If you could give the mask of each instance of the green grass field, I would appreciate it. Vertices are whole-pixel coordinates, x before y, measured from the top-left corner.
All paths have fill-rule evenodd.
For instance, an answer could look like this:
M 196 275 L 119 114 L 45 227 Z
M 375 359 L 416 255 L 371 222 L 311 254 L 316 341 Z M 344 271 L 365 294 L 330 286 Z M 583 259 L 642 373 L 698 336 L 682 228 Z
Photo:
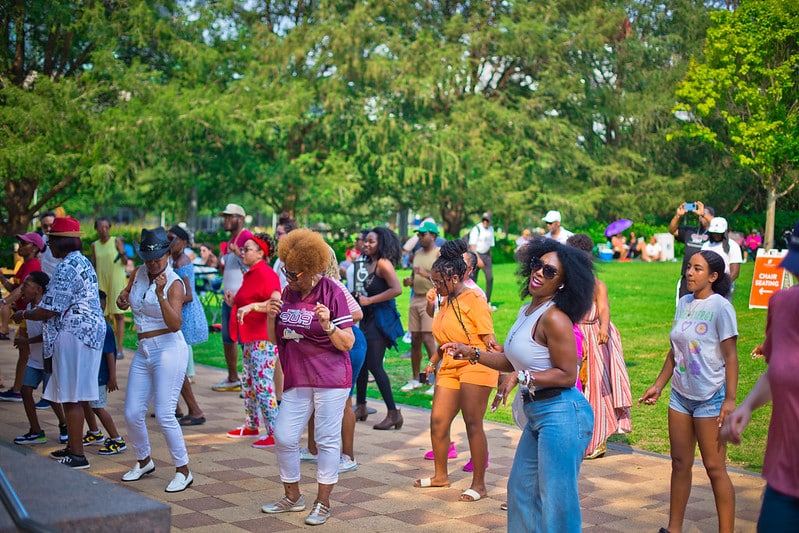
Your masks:
M 598 276 L 608 285 L 612 319 L 620 331 L 635 402 L 654 380 L 662 365 L 669 346 L 669 334 L 675 306 L 675 288 L 681 263 L 601 262 L 597 264 Z M 738 402 L 744 398 L 766 367 L 762 359 L 752 360 L 750 351 L 763 340 L 766 311 L 747 308 L 754 263 L 743 264 L 736 288 L 734 302 L 737 313 L 739 331 L 738 346 L 740 375 L 738 393 Z M 668 453 L 669 447 L 667 425 L 668 389 L 656 406 L 632 406 L 633 433 L 611 436 L 611 442 L 622 442 L 651 452 Z M 495 275 L 493 301 L 499 308 L 493 315 L 498 340 L 502 342 L 514 320 L 520 304 L 518 280 L 515 275 L 516 264 L 494 265 Z M 755 413 L 740 447 L 729 446 L 728 457 L 732 465 L 754 471 L 761 470 L 771 406 L 766 406 Z M 432 397 L 422 394 L 423 388 L 407 394 L 398 390 L 411 377 L 410 361 L 399 356 L 409 350 L 409 345 L 401 344 L 398 351 L 390 350 L 386 356 L 385 364 L 398 403 L 430 408 Z M 208 342 L 194 348 L 195 362 L 224 368 L 220 334 L 212 334 Z M 512 424 L 509 407 L 486 413 L 486 419 Z M 397 302 L 404 321 L 406 320 L 409 293 L 406 289 Z M 370 383 L 369 397 L 380 398 L 376 387 Z M 478 282 L 483 287 L 485 279 L 481 276 Z M 407 274 L 400 271 L 400 278 Z

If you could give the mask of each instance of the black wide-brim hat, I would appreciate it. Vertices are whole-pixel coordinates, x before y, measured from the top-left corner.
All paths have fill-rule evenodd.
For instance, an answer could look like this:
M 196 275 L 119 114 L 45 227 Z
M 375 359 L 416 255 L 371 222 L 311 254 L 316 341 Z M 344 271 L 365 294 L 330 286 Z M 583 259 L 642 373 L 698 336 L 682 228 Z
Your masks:
M 140 257 L 145 261 L 150 261 L 158 259 L 168 253 L 173 243 L 168 239 L 166 229 L 162 226 L 150 230 L 146 229 L 142 229 L 139 250 Z

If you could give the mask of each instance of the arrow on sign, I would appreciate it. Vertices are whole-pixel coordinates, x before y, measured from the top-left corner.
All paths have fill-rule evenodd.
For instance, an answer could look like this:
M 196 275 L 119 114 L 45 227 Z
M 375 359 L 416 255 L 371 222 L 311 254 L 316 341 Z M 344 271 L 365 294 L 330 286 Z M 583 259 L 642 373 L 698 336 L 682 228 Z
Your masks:
M 761 287 L 759 290 L 759 294 L 762 296 L 765 292 L 766 293 L 770 294 L 776 291 L 771 290 L 767 290 Z

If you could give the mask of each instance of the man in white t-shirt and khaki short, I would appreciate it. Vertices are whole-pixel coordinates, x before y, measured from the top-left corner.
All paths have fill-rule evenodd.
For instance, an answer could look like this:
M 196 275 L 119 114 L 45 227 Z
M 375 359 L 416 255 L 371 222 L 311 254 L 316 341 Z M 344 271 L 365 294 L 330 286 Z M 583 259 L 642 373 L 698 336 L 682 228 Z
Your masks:
M 494 230 L 491 224 L 492 216 L 491 212 L 485 212 L 481 218 L 481 222 L 473 227 L 469 234 L 468 241 L 469 248 L 477 254 L 479 259 L 478 267 L 474 269 L 471 275 L 472 280 L 476 282 L 480 269 L 484 272 L 486 279 L 486 287 L 485 291 L 491 311 L 496 311 L 496 307 L 492 304 L 491 299 L 493 283 L 493 278 L 491 248 L 495 246 L 494 234 Z

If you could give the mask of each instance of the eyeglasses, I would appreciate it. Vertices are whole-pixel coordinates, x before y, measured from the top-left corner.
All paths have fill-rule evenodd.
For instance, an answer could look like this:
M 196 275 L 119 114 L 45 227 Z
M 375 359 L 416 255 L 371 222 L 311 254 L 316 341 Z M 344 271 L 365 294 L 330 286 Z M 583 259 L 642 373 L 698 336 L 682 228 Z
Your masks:
M 531 274 L 541 270 L 544 278 L 550 280 L 555 278 L 558 274 L 558 270 L 554 267 L 550 265 L 546 264 L 538 257 L 532 257 L 530 264 L 531 270 Z
M 555 221 L 551 221 L 553 222 L 545 222 L 546 225 L 551 225 L 555 223 Z
M 275 232 L 275 236 L 282 236 L 287 234 L 287 232 L 278 230 L 278 231 Z
M 281 271 L 286 278 L 288 280 L 293 282 L 298 280 L 302 275 L 304 273 L 300 272 L 296 273 L 288 271 L 285 267 L 286 266 L 281 266 Z
M 243 253 L 246 253 L 252 251 L 259 251 L 260 249 L 261 248 L 253 247 L 244 247 L 241 249 Z

